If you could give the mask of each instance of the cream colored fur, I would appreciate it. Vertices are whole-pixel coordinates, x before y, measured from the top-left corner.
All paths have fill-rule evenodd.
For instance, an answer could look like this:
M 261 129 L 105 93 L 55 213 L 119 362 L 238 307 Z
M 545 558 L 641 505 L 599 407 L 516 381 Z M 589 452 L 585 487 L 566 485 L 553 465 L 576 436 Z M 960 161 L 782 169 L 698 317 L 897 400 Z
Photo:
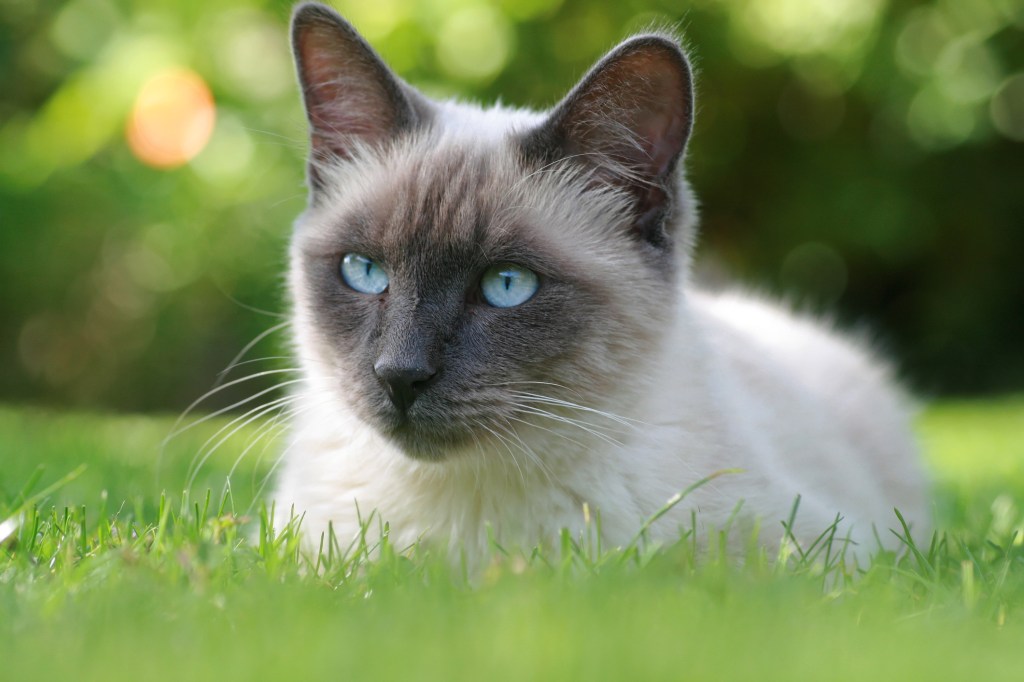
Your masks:
M 309 547 L 316 547 L 330 522 L 343 546 L 359 532 L 359 520 L 373 513 L 390 524 L 392 542 L 400 547 L 434 539 L 477 558 L 486 551 L 488 527 L 505 547 L 551 541 L 563 527 L 576 534 L 584 530 L 584 504 L 601 515 L 605 546 L 626 543 L 653 512 L 696 481 L 724 469 L 740 469 L 695 490 L 651 530 L 654 538 L 671 541 L 689 524 L 694 509 L 702 534 L 725 524 L 741 502 L 736 543 L 757 519 L 763 543 L 776 547 L 797 494 L 801 499 L 794 532 L 806 544 L 842 515 L 839 535 L 852 538 L 855 555 L 862 558 L 877 548 L 873 526 L 886 544 L 896 544 L 888 528 L 898 527 L 893 508 L 898 506 L 921 538 L 930 530 L 928 487 L 910 429 L 910 410 L 885 369 L 867 350 L 837 335 L 817 321 L 793 315 L 776 304 L 738 293 L 715 295 L 695 290 L 684 271 L 678 291 L 662 293 L 665 304 L 654 349 L 606 395 L 586 396 L 588 430 L 551 423 L 547 429 L 523 429 L 513 443 L 490 441 L 440 462 L 417 461 L 406 456 L 357 417 L 335 393 L 346 378 L 328 360 L 310 326 L 310 294 L 301 290 L 302 243 L 322 238 L 331 215 L 373 188 L 388 170 L 385 162 L 370 156 L 337 169 L 333 184 L 345 190 L 300 219 L 293 248 L 291 281 L 295 307 L 295 341 L 305 380 L 297 396 L 296 414 L 275 497 L 278 525 L 285 523 L 291 511 L 300 516 Z M 534 114 L 447 104 L 445 120 L 458 138 L 501 155 L 505 130 L 539 120 Z M 589 206 L 578 226 L 570 221 L 553 238 L 565 248 L 582 248 L 588 230 L 601 231 L 601 216 L 613 213 L 613 207 Z M 523 181 L 516 203 L 548 201 L 543 185 Z M 679 242 L 680 260 L 687 264 L 692 236 L 685 225 Z M 418 142 L 393 154 L 415 154 Z M 557 185 L 557 177 L 531 180 Z

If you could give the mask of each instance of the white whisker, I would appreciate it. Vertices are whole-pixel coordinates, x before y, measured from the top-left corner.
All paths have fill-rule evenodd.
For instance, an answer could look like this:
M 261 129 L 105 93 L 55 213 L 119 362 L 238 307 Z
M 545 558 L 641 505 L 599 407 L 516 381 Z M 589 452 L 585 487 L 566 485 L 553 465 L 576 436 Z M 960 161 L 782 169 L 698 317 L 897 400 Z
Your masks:
M 609 412 L 586 406 L 560 399 L 536 394 L 517 391 L 510 391 L 512 395 L 534 402 L 559 406 L 578 411 L 585 412 L 597 415 L 626 426 L 634 428 L 638 425 L 645 426 L 651 426 L 641 420 L 625 417 Z
M 526 443 L 521 437 L 510 422 L 506 418 L 505 423 L 505 427 L 507 431 L 516 441 L 520 448 L 532 463 L 536 466 L 547 479 L 549 483 L 553 484 L 554 480 L 549 469 L 540 456 L 531 448 Z M 523 424 L 526 421 L 515 419 Z
M 250 504 L 249 513 L 252 509 L 252 506 L 261 498 L 266 487 L 269 482 L 273 477 L 280 465 L 291 451 L 301 440 L 301 436 L 308 427 L 292 434 L 291 441 L 288 446 L 281 451 L 275 459 L 274 463 L 263 477 L 256 491 Z M 321 391 L 326 397 L 320 401 L 312 404 L 300 406 L 301 408 L 292 418 L 308 411 L 311 411 L 331 402 L 333 398 L 332 394 L 328 391 Z M 308 393 L 302 396 L 295 396 L 299 398 L 307 397 Z M 289 428 L 294 428 L 293 424 L 288 424 Z
M 562 415 L 558 415 L 542 409 L 518 403 L 513 403 L 519 412 L 531 414 L 551 419 L 555 421 L 576 427 L 590 434 L 608 444 L 618 447 L 624 446 L 621 442 L 598 430 L 597 426 L 566 417 Z
M 216 450 L 233 435 L 246 426 L 269 412 L 295 400 L 295 396 L 288 395 L 260 405 L 235 418 L 212 435 L 202 446 L 190 465 L 190 475 L 185 488 L 191 489 L 200 470 Z M 227 429 L 232 429 L 225 435 L 211 448 L 209 444 Z
M 531 428 L 537 429 L 551 434 L 552 435 L 563 439 L 581 448 L 586 448 L 585 444 L 577 440 L 572 438 L 565 434 L 550 428 L 539 425 L 524 419 L 509 415 L 506 419 L 521 423 Z
M 194 407 L 206 397 L 235 384 L 250 380 L 267 375 L 298 371 L 298 370 L 286 369 L 282 370 L 269 370 L 244 377 L 224 385 L 210 392 L 189 406 L 172 428 L 172 432 L 163 440 L 163 445 L 167 444 L 171 439 L 197 426 L 271 392 L 278 390 L 286 386 L 303 382 L 304 378 L 295 379 L 283 382 L 262 390 L 255 394 L 226 407 L 205 415 L 201 418 L 181 428 L 177 428 Z
M 288 407 L 272 418 L 268 423 L 272 425 L 271 429 L 276 428 L 276 433 L 272 438 L 266 439 L 266 433 L 259 437 L 267 440 L 252 468 L 251 490 L 254 502 L 265 485 L 266 479 L 262 483 L 257 492 L 256 475 L 271 444 L 285 431 L 294 429 L 294 420 L 303 414 L 327 404 L 333 399 L 329 393 L 325 392 L 326 397 L 317 402 L 311 403 L 302 403 Z M 239 457 L 228 476 L 233 475 L 235 468 L 250 449 L 249 447 Z M 293 431 L 293 440 L 295 435 Z
M 240 367 L 244 365 L 252 364 L 260 362 L 267 362 L 279 360 L 293 360 L 292 356 L 264 356 L 262 357 L 249 359 L 240 361 L 234 364 L 234 368 Z M 301 371 L 299 368 L 291 368 L 297 371 Z
M 525 474 L 520 465 L 511 447 L 511 443 L 507 437 L 503 436 L 489 426 L 480 421 L 479 425 L 500 441 L 505 447 L 519 473 L 522 482 L 525 487 L 526 483 L 526 479 Z
M 291 321 L 286 321 L 273 326 L 259 334 L 241 349 L 226 367 L 218 373 L 217 379 L 214 384 L 214 389 L 218 386 L 228 374 L 250 350 L 266 337 L 281 329 L 290 325 Z

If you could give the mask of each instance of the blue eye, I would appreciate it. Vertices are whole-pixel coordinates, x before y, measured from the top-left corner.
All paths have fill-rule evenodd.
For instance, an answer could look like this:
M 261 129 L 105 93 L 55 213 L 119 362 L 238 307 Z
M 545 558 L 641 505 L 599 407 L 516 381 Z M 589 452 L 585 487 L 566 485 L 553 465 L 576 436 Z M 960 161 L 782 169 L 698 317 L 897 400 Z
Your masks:
M 511 264 L 500 264 L 490 267 L 484 274 L 481 281 L 481 288 L 484 299 L 492 306 L 501 308 L 514 307 L 526 302 L 536 293 L 539 283 L 537 275 L 533 272 L 523 267 Z
M 382 268 L 372 260 L 360 254 L 350 253 L 344 256 L 341 263 L 340 270 L 343 280 L 350 288 L 361 293 L 370 294 L 380 294 L 387 289 L 389 282 L 388 276 Z

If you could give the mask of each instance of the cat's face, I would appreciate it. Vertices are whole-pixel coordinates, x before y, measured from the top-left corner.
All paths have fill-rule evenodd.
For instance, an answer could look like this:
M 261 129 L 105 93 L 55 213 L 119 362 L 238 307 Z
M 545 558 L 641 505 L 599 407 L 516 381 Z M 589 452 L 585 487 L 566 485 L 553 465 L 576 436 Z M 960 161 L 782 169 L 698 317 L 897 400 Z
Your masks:
M 291 282 L 302 354 L 338 398 L 414 458 L 439 459 L 482 443 L 514 439 L 522 429 L 550 427 L 556 399 L 590 407 L 638 380 L 646 357 L 661 337 L 678 276 L 676 232 L 688 206 L 676 168 L 688 135 L 691 110 L 689 72 L 678 48 L 659 37 L 613 51 L 550 116 L 470 109 L 430 102 L 393 76 L 348 25 L 326 8 L 308 4 L 296 12 L 292 35 L 312 131 L 311 202 L 293 237 Z

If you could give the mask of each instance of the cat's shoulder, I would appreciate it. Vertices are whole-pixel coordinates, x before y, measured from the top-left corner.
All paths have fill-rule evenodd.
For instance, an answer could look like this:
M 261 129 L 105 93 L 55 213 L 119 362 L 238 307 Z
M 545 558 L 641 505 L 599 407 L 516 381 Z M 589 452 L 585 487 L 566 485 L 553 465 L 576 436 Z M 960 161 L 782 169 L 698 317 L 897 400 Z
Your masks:
M 771 362 L 809 384 L 841 390 L 855 384 L 890 393 L 895 389 L 892 366 L 867 325 L 861 324 L 857 329 L 841 329 L 835 318 L 825 313 L 802 311 L 784 300 L 741 289 L 730 289 L 717 292 L 695 291 L 688 296 L 689 305 L 711 343 L 741 364 Z

